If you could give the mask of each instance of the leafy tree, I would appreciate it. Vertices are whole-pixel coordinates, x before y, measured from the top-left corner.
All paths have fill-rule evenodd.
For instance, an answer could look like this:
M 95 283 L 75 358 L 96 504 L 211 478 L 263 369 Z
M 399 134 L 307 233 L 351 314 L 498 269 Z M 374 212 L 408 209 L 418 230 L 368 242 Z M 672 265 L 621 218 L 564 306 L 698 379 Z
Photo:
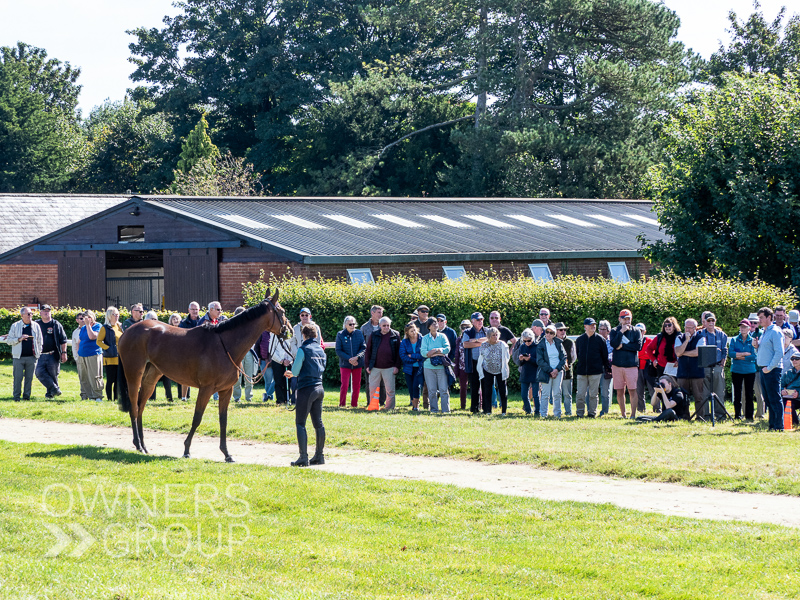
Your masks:
M 77 102 L 80 86 L 76 83 L 81 70 L 54 59 L 48 59 L 45 50 L 19 42 L 16 47 L 0 47 L 0 192 L 42 192 L 63 190 L 82 159 L 82 141 L 78 125 Z
M 130 190 L 136 193 L 147 193 L 165 186 L 172 178 L 170 157 L 176 155 L 177 145 L 171 126 L 163 113 L 150 113 L 153 107 L 152 102 L 127 100 L 120 102 L 109 102 L 94 108 L 82 125 L 87 139 L 87 160 L 76 185 L 76 191 L 92 193 L 123 193 Z
M 707 73 L 710 81 L 718 85 L 722 83 L 721 75 L 726 72 L 747 73 L 770 73 L 782 77 L 787 71 L 800 65 L 800 16 L 795 14 L 783 25 L 786 9 L 782 7 L 773 21 L 768 23 L 760 9 L 760 2 L 754 0 L 754 11 L 746 21 L 740 21 L 734 11 L 729 12 L 728 17 L 732 39 L 727 48 L 721 44 L 719 49 L 711 58 L 708 64 Z
M 260 176 L 254 172 L 252 164 L 246 164 L 243 158 L 235 158 L 227 151 L 224 155 L 207 156 L 199 159 L 189 172 L 175 170 L 175 180 L 164 193 L 192 196 L 210 196 L 215 197 L 226 196 L 259 196 L 264 195 L 264 189 L 260 181 Z
M 744 77 L 723 75 L 723 87 L 693 92 L 665 129 L 666 152 L 664 162 L 651 172 L 650 183 L 660 224 L 673 240 L 649 244 L 645 250 L 646 257 L 686 276 L 708 273 L 751 279 L 756 277 L 782 287 L 800 285 L 800 230 L 796 225 L 800 217 L 800 110 L 800 76 L 786 73 L 784 81 L 773 75 L 754 74 Z
M 405 196 L 437 195 L 439 171 L 458 159 L 456 148 L 450 140 L 451 129 L 439 127 L 420 132 L 428 124 L 446 122 L 464 122 L 471 119 L 472 106 L 447 95 L 428 94 L 420 84 L 402 75 L 386 77 L 374 70 L 365 77 L 357 77 L 347 83 L 330 85 L 330 97 L 327 102 L 311 108 L 298 124 L 298 133 L 288 176 L 292 183 L 290 189 L 301 195 L 382 195 Z
M 189 173 L 197 162 L 205 158 L 215 158 L 219 156 L 219 149 L 213 143 L 207 132 L 208 128 L 208 122 L 203 114 L 200 120 L 181 146 L 181 153 L 177 166 L 179 170 L 185 173 Z

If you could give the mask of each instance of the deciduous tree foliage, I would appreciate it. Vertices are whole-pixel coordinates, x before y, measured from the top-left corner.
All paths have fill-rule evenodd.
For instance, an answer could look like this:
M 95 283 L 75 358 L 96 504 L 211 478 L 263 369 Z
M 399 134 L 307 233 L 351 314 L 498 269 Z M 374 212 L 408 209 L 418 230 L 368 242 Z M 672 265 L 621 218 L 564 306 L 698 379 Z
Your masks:
M 16 47 L 0 47 L 0 192 L 42 192 L 58 190 L 64 188 L 82 159 L 82 141 L 78 127 L 77 100 L 80 89 L 76 82 L 80 71 L 69 64 L 47 57 L 45 50 L 19 42 Z
M 717 85 L 722 85 L 722 73 L 733 72 L 740 74 L 753 73 L 770 73 L 781 77 L 788 71 L 800 65 L 800 16 L 794 13 L 784 25 L 783 21 L 787 10 L 783 7 L 772 22 L 767 22 L 757 0 L 754 3 L 754 11 L 746 21 L 740 21 L 734 11 L 730 11 L 728 18 L 730 25 L 728 31 L 733 38 L 727 47 L 721 44 L 719 49 L 711 58 L 707 67 L 707 73 L 710 80 Z
M 109 102 L 94 108 L 82 125 L 87 139 L 87 158 L 73 191 L 93 193 L 124 193 L 129 190 L 135 193 L 149 193 L 166 185 L 172 178 L 171 165 L 178 148 L 172 128 L 163 113 L 152 113 L 152 102 L 127 100 L 120 102 Z
M 800 77 L 790 73 L 782 80 L 773 75 L 754 74 L 747 76 L 724 75 L 722 87 L 692 93 L 665 129 L 666 150 L 664 162 L 651 172 L 651 185 L 660 224 L 674 239 L 669 242 L 657 242 L 647 247 L 646 256 L 685 276 L 710 273 L 749 279 L 757 277 L 778 286 L 800 286 L 800 177 Z
M 186 135 L 199 110 L 206 110 L 218 144 L 239 156 L 247 155 L 281 192 L 303 189 L 305 193 L 418 193 L 492 195 L 628 196 L 636 193 L 635 183 L 652 161 L 655 145 L 653 114 L 669 108 L 671 95 L 692 76 L 693 60 L 673 38 L 680 22 L 672 11 L 649 0 L 374 0 L 364 3 L 329 0 L 185 0 L 180 16 L 165 19 L 164 29 L 135 29 L 138 41 L 130 46 L 138 68 L 132 78 L 147 83 L 158 108 L 185 120 L 175 124 L 177 135 Z M 464 102 L 474 102 L 472 128 L 451 125 L 465 124 Z M 343 135 L 318 142 L 312 135 L 329 127 Z M 408 90 L 416 106 L 409 111 L 399 96 Z M 413 185 L 414 160 L 421 161 L 420 183 Z M 359 123 L 343 131 L 343 118 Z M 425 133 L 390 144 L 423 128 Z M 325 164 L 319 161 L 321 151 L 327 151 Z M 377 69 L 386 81 L 369 74 Z M 422 150 L 426 142 L 438 147 Z

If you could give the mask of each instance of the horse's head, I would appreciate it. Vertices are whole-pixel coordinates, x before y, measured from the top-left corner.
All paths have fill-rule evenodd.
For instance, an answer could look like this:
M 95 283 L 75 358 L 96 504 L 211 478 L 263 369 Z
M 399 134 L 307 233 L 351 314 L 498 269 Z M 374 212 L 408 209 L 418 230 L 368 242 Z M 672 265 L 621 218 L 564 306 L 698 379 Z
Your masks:
M 280 336 L 281 339 L 286 339 L 290 332 L 292 331 L 291 326 L 285 315 L 285 311 L 278 302 L 279 290 L 277 289 L 272 297 L 270 297 L 270 291 L 267 287 L 265 298 L 263 302 L 269 305 L 272 309 L 274 314 L 277 318 L 278 331 L 272 331 Z M 273 325 L 276 325 L 276 320 L 273 320 Z

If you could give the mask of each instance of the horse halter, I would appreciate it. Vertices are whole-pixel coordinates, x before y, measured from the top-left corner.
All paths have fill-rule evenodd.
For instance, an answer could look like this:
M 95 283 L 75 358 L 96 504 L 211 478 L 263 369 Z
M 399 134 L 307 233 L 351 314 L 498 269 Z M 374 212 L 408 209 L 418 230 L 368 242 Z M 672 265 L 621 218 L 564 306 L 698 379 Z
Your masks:
M 283 322 L 281 325 L 280 332 L 277 334 L 280 340 L 284 340 L 287 339 L 287 335 L 291 330 L 290 326 L 286 323 L 285 312 L 281 307 L 280 309 L 283 313 Z M 265 299 L 265 302 L 273 309 L 273 313 L 280 318 L 278 311 L 278 307 L 271 299 Z

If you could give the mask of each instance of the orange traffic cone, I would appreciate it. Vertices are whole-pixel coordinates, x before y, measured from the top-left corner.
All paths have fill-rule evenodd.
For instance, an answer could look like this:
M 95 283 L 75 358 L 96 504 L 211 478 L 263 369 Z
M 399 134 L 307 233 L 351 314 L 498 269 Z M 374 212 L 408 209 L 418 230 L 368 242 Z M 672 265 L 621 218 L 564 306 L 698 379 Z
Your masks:
M 792 431 L 792 400 L 789 398 L 784 398 L 785 404 L 783 418 L 784 416 L 784 427 L 783 427 L 785 431 Z
M 379 402 L 380 390 L 380 386 L 378 386 L 375 391 L 373 395 L 367 408 L 367 411 L 378 411 L 380 408 Z

